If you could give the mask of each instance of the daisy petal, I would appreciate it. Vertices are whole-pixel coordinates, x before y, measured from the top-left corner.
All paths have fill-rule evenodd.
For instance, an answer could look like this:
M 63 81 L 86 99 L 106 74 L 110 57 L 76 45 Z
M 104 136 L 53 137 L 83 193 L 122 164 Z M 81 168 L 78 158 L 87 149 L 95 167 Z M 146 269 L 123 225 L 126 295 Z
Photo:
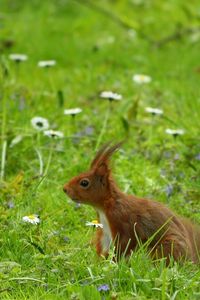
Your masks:
M 80 108 L 74 108 L 72 109 L 65 109 L 64 112 L 65 115 L 73 115 L 73 116 L 82 112 L 82 109 Z
M 115 93 L 111 91 L 103 91 L 100 93 L 100 97 L 106 99 L 110 100 L 111 101 L 113 100 L 118 101 L 122 99 L 122 95 Z
M 137 83 L 138 84 L 150 83 L 152 80 L 152 78 L 150 76 L 142 74 L 135 74 L 133 77 L 133 81 Z
M 92 222 L 87 221 L 85 225 L 88 226 L 92 226 L 96 228 L 103 228 L 103 224 L 99 223 L 97 220 L 93 220 Z
M 39 61 L 38 63 L 38 67 L 44 68 L 47 67 L 51 67 L 56 65 L 56 61 L 54 60 L 49 60 L 45 61 Z
M 28 56 L 24 54 L 10 54 L 9 57 L 9 59 L 14 60 L 12 61 L 19 62 L 26 61 L 28 58 Z
M 166 133 L 170 135 L 176 136 L 181 135 L 182 135 L 186 132 L 182 129 L 175 129 L 177 130 L 169 129 L 169 128 L 165 130 Z
M 49 130 L 45 130 L 44 133 L 44 135 L 49 137 L 52 138 L 56 138 L 54 139 L 59 138 L 63 138 L 64 136 L 64 134 L 63 133 L 59 131 Z
M 48 129 L 49 128 L 49 124 L 48 120 L 42 117 L 35 117 L 31 119 L 31 123 L 34 128 L 39 131 L 43 131 Z
M 38 215 L 34 214 L 33 215 L 25 216 L 22 218 L 23 221 L 27 223 L 30 223 L 36 225 L 34 224 L 39 224 L 40 223 L 40 219 Z
M 163 114 L 163 110 L 162 110 L 158 108 L 147 107 L 146 106 L 145 111 L 152 114 L 153 115 L 162 115 Z

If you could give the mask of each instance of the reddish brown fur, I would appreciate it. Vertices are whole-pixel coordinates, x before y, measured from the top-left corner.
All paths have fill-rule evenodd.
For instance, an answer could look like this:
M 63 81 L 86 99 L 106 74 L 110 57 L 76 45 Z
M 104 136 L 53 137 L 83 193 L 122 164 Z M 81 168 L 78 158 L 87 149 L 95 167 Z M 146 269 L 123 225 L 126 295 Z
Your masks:
M 135 249 L 138 244 L 138 239 L 142 243 L 147 242 L 150 254 L 154 259 L 164 257 L 166 258 L 168 264 L 171 256 L 177 261 L 181 259 L 189 259 L 195 263 L 199 262 L 200 244 L 200 229 L 189 221 L 176 215 L 161 203 L 128 195 L 120 191 L 112 177 L 109 165 L 109 159 L 114 152 L 118 149 L 121 143 L 113 146 L 105 145 L 99 151 L 91 164 L 90 170 L 75 177 L 68 183 L 64 187 L 64 191 L 75 201 L 92 205 L 98 211 L 102 211 L 107 218 L 112 235 L 112 239 L 115 244 L 119 254 L 125 253 L 127 256 Z M 103 251 L 102 247 L 103 229 L 98 229 L 96 237 L 96 248 L 98 255 L 108 256 L 108 251 Z M 89 180 L 89 186 L 85 189 L 79 184 L 83 178 Z

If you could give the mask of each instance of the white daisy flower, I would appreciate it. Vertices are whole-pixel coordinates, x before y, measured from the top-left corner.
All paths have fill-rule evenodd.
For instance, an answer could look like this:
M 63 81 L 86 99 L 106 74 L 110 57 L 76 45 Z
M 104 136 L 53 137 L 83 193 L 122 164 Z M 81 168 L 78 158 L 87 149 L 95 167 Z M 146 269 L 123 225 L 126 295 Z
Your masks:
M 110 101 L 114 100 L 118 101 L 122 99 L 122 95 L 115 93 L 114 93 L 111 91 L 104 91 L 100 93 L 100 97 L 106 99 L 110 100 Z
M 25 216 L 22 218 L 23 221 L 28 223 L 35 224 L 33 225 L 38 224 L 40 223 L 40 219 L 38 215 L 34 214 L 33 215 Z
M 19 62 L 26 61 L 28 58 L 28 56 L 24 54 L 10 54 L 9 57 L 9 59 L 14 60 L 12 61 Z
M 34 128 L 39 131 L 43 131 L 48 129 L 49 128 L 49 124 L 48 120 L 42 117 L 35 117 L 31 119 L 31 123 Z
M 133 77 L 133 81 L 137 83 L 138 84 L 149 83 L 153 80 L 152 79 L 150 76 L 142 74 L 135 74 Z
M 44 135 L 49 137 L 52 138 L 56 138 L 54 139 L 59 138 L 63 138 L 64 136 L 64 134 L 63 133 L 59 131 L 49 130 L 45 130 L 44 133 Z
M 92 222 L 87 221 L 85 225 L 88 226 L 92 226 L 96 228 L 103 228 L 103 224 L 99 223 L 97 220 L 93 220 Z
M 157 108 L 147 107 L 146 106 L 145 111 L 152 114 L 153 115 L 162 115 L 163 114 L 163 110 Z
M 38 63 L 38 67 L 44 68 L 47 67 L 51 67 L 56 65 L 56 61 L 54 60 L 49 60 L 45 61 L 39 61 Z
M 82 109 L 80 108 L 74 108 L 72 109 L 65 109 L 64 112 L 65 115 L 72 115 L 73 116 L 82 112 Z
M 13 139 L 12 139 L 9 147 L 11 148 L 22 141 L 23 137 L 22 135 L 18 135 Z
M 176 130 L 170 129 L 169 128 L 165 130 L 166 133 L 171 135 L 175 136 L 175 137 L 179 135 L 182 135 L 186 132 L 182 129 L 178 129 Z

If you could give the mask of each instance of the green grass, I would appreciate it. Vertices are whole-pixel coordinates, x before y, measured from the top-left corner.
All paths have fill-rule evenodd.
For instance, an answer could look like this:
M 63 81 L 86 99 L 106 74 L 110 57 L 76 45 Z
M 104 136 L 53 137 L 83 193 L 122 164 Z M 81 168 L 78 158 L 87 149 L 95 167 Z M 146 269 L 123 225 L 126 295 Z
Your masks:
M 180 28 L 199 27 L 200 9 L 199 0 L 184 4 L 180 1 L 90 1 L 106 10 L 107 14 L 82 1 L 0 1 L 0 46 L 1 56 L 0 91 L 1 165 L 5 167 L 0 184 L 0 256 L 0 299 L 185 299 L 200 299 L 200 268 L 189 263 L 166 268 L 163 262 L 155 264 L 148 259 L 144 250 L 135 252 L 129 262 L 114 263 L 111 258 L 106 260 L 97 257 L 91 242 L 95 230 L 86 227 L 85 222 L 96 218 L 93 208 L 86 206 L 78 207 L 63 194 L 62 187 L 65 182 L 88 167 L 98 145 L 108 141 L 126 140 L 121 150 L 113 158 L 113 171 L 120 188 L 129 193 L 162 201 L 179 214 L 187 217 L 200 224 L 199 204 L 200 194 L 200 162 L 197 158 L 200 152 L 200 116 L 199 57 L 200 31 L 188 33 L 157 48 L 156 42 L 172 34 Z M 51 128 L 64 132 L 65 138 L 61 140 L 52 140 L 32 128 L 30 121 L 35 115 L 48 118 Z M 112 90 L 123 95 L 122 101 L 110 103 L 99 98 L 101 90 Z M 132 81 L 132 75 L 143 73 L 152 76 L 152 83 L 139 86 Z M 42 221 L 39 226 L 22 223 L 22 217 L 34 213 L 39 214 Z M 30 58 L 25 62 L 17 65 L 7 57 L 12 53 L 25 53 Z M 65 108 L 81 107 L 84 111 L 74 119 L 63 114 Z M 37 68 L 38 60 L 56 59 L 57 65 L 49 69 Z M 182 128 L 186 131 L 183 136 L 175 138 L 164 133 L 166 128 Z M 158 107 L 164 110 L 164 116 L 151 116 L 144 111 L 147 106 Z M 40 166 L 38 152 L 47 171 L 47 177 L 39 177 Z M 102 284 L 109 284 L 110 291 L 100 293 L 97 288 Z M 11 142 L 18 135 L 24 136 L 21 142 L 10 148 Z M 91 135 L 84 133 L 88 127 L 94 128 Z M 170 198 L 165 192 L 172 188 Z M 105 124 L 105 117 L 109 112 L 108 120 Z M 121 21 L 125 22 L 127 27 L 122 25 Z

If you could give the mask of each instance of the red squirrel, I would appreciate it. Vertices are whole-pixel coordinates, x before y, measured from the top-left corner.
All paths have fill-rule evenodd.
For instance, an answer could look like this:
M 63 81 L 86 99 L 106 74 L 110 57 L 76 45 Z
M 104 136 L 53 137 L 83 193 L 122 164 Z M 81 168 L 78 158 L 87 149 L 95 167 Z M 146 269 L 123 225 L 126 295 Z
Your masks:
M 103 225 L 102 228 L 98 228 L 96 236 L 96 248 L 98 255 L 108 256 L 111 244 L 114 244 L 117 254 L 122 255 L 130 255 L 133 250 L 137 247 L 139 241 L 143 244 L 147 242 L 150 255 L 153 259 L 166 258 L 166 263 L 169 264 L 171 256 L 175 262 L 186 258 L 195 263 L 199 263 L 200 247 L 200 228 L 192 223 L 188 220 L 174 214 L 171 210 L 161 203 L 152 200 L 140 198 L 132 195 L 127 195 L 120 190 L 113 178 L 109 164 L 111 155 L 121 146 L 121 142 L 113 146 L 108 143 L 101 148 L 97 153 L 90 166 L 89 170 L 73 178 L 65 184 L 63 190 L 73 201 L 86 204 L 93 206 L 97 213 L 99 222 Z

